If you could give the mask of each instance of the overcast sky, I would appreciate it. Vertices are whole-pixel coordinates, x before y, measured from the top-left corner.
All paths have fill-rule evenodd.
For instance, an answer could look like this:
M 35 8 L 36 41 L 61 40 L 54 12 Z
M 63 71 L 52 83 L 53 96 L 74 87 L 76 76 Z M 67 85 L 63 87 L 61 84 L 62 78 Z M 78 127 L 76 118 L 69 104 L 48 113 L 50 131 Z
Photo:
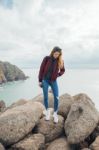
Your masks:
M 54 46 L 60 46 L 63 51 L 63 57 L 65 64 L 68 68 L 73 68 L 77 67 L 82 68 L 99 68 L 99 0 L 0 0 L 0 61 L 8 61 L 20 67 L 39 67 L 40 63 L 45 55 L 49 55 L 51 51 Z

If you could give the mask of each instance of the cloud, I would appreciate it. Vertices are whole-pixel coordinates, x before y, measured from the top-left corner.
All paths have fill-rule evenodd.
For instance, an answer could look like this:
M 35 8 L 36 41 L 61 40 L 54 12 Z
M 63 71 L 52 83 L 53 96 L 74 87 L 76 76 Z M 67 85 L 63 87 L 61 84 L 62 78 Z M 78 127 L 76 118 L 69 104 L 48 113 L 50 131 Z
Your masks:
M 11 9 L 13 6 L 13 0 L 0 0 L 0 3 L 6 8 L 7 8 Z
M 2 2 L 0 8 L 0 60 L 7 60 L 18 65 L 23 67 L 28 66 L 28 67 L 33 66 L 31 67 L 38 66 L 44 56 L 49 54 L 52 48 L 56 45 L 62 47 L 63 51 L 63 56 L 65 63 L 71 67 L 76 67 L 74 66 L 82 67 L 80 66 L 87 67 L 94 67 L 98 66 L 99 62 L 98 60 L 99 54 L 98 50 L 99 46 L 99 29 L 98 31 L 99 21 L 98 17 L 99 11 L 99 1 L 97 0 L 69 0 L 53 0 L 55 1 L 49 0 L 23 0 L 19 1 L 17 0 L 13 0 L 10 8 L 8 4 L 6 8 Z

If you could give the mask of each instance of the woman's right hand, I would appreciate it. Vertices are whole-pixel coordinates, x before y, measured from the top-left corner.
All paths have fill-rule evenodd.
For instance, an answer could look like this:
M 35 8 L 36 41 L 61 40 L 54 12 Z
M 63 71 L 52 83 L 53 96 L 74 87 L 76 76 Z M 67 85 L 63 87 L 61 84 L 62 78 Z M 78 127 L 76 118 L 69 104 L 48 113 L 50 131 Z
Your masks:
M 39 82 L 39 85 L 42 89 L 42 82 Z

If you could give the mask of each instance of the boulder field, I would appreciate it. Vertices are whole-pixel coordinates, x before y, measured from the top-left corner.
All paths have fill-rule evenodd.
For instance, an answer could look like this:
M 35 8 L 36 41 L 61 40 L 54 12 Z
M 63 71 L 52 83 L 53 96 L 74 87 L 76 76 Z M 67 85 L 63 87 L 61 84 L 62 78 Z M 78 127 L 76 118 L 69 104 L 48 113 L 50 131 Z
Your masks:
M 94 103 L 90 97 L 86 94 L 84 93 L 80 93 L 76 95 L 72 96 L 66 93 L 65 93 L 59 97 L 59 104 L 58 115 L 59 121 L 58 123 L 54 123 L 53 118 L 53 112 L 54 98 L 51 92 L 48 96 L 49 98 L 49 107 L 51 111 L 51 117 L 49 121 L 47 121 L 46 122 L 44 113 L 43 113 L 45 109 L 43 101 L 43 95 L 41 94 L 33 98 L 28 100 L 22 99 L 18 100 L 9 106 L 7 108 L 3 100 L 0 101 L 0 150 L 99 150 L 99 112 L 96 108 Z

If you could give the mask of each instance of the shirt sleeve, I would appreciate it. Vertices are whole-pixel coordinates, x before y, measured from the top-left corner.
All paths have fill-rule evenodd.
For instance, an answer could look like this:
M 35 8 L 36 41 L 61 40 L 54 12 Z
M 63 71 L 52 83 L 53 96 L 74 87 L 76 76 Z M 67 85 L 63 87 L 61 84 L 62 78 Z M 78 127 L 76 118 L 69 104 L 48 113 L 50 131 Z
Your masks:
M 45 56 L 42 61 L 40 67 L 38 77 L 39 82 L 42 82 L 42 77 L 45 65 L 47 57 L 48 56 Z

